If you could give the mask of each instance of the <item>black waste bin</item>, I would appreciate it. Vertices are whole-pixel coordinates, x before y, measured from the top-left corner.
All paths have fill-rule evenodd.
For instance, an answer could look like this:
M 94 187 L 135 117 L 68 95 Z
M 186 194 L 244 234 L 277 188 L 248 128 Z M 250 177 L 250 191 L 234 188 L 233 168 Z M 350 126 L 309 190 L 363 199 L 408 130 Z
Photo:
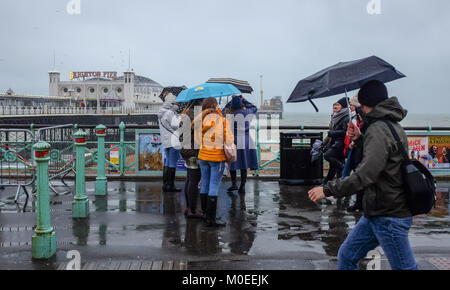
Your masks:
M 290 133 L 280 133 L 280 184 L 297 185 L 314 185 L 321 184 L 323 180 L 323 154 L 321 153 L 317 161 L 311 163 L 311 149 L 316 140 L 323 141 L 323 133 L 299 132 L 294 132 Z

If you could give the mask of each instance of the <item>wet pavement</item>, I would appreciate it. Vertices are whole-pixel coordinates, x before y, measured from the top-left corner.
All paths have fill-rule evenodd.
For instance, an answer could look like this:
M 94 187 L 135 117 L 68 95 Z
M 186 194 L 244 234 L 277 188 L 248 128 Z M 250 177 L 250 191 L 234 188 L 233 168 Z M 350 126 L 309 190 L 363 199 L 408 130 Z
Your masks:
M 72 195 L 51 196 L 51 215 L 57 241 L 57 256 L 48 262 L 31 262 L 31 238 L 36 221 L 35 206 L 31 200 L 23 213 L 12 201 L 14 194 L 12 189 L 0 190 L 0 269 L 55 269 L 62 263 L 68 262 L 66 255 L 69 250 L 79 250 L 83 262 L 139 261 L 188 261 L 188 270 L 223 269 L 227 270 L 248 269 L 254 270 L 263 269 L 335 269 L 339 247 L 360 217 L 360 213 L 350 213 L 345 210 L 352 200 L 339 200 L 329 204 L 316 205 L 307 198 L 307 187 L 290 187 L 274 181 L 251 179 L 247 185 L 247 194 L 243 197 L 225 192 L 230 182 L 223 182 L 220 193 L 218 214 L 227 221 L 227 227 L 216 229 L 206 227 L 201 220 L 186 220 L 184 216 L 185 201 L 184 192 L 161 194 L 161 183 L 157 181 L 141 182 L 109 181 L 109 195 L 104 198 L 94 197 L 94 182 L 87 182 L 88 197 L 91 202 L 89 220 L 73 220 L 71 216 Z M 423 269 L 442 269 L 450 255 L 449 183 L 440 183 L 436 207 L 429 216 L 416 217 L 409 236 L 419 266 Z M 382 255 L 382 269 L 389 269 L 386 257 Z M 23 205 L 24 201 L 23 195 L 18 206 Z M 182 180 L 177 185 L 182 187 Z

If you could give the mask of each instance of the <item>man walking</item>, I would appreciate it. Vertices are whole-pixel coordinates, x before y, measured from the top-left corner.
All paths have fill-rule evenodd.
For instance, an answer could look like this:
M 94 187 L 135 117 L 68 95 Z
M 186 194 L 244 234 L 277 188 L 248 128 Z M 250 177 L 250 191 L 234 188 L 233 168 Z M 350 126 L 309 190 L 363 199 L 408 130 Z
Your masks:
M 368 252 L 381 245 L 393 270 L 414 270 L 418 269 L 408 238 L 408 233 L 412 223 L 412 215 L 407 203 L 403 185 L 401 169 L 403 157 L 391 132 L 385 121 L 390 122 L 398 133 L 406 150 L 408 150 L 408 145 L 406 133 L 398 123 L 406 117 L 407 112 L 399 103 L 396 97 L 388 98 L 387 88 L 381 81 L 370 81 L 363 86 L 359 92 L 358 99 L 369 126 L 365 134 L 361 134 L 359 128 L 350 122 L 348 126 L 348 134 L 356 146 L 363 146 L 363 159 L 353 175 L 346 178 L 328 182 L 325 186 L 312 189 L 309 193 L 309 197 L 315 203 L 329 196 L 339 197 L 352 195 L 360 191 L 364 191 L 363 204 L 364 215 L 350 233 L 340 248 L 338 255 L 338 270 L 354 270 L 358 268 L 359 261 L 365 257 Z

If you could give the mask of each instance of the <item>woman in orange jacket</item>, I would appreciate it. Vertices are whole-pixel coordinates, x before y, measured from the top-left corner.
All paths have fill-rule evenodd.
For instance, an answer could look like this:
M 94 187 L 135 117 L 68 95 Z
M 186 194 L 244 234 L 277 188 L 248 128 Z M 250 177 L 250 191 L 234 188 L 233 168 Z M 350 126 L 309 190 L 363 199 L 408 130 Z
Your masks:
M 228 122 L 223 116 L 218 106 L 216 98 L 206 98 L 202 104 L 202 114 L 194 120 L 195 136 L 195 145 L 200 147 L 198 157 L 202 178 L 202 183 L 200 193 L 202 195 L 207 195 L 206 221 L 208 226 L 224 226 L 226 223 L 216 220 L 217 198 L 220 184 L 222 179 L 225 166 L 226 158 L 223 148 L 225 144 L 229 145 L 234 143 L 234 137 Z

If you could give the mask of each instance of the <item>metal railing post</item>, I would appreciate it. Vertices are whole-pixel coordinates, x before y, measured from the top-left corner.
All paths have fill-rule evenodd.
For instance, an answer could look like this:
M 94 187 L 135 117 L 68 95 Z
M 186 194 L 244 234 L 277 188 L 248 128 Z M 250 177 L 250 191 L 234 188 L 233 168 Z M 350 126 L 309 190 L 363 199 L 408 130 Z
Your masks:
M 123 176 L 126 162 L 126 150 L 124 140 L 125 126 L 124 122 L 121 122 L 119 126 L 120 133 L 119 152 L 119 166 L 120 176 Z
M 261 160 L 261 155 L 260 138 L 260 129 L 259 116 L 257 119 L 256 137 L 257 154 L 258 168 L 255 172 L 255 176 L 259 176 L 259 168 Z
M 49 179 L 48 168 L 49 168 L 48 164 L 50 159 L 49 154 L 50 148 L 50 144 L 45 142 L 39 142 L 33 146 L 35 154 L 34 158 L 37 165 L 36 169 L 37 173 L 37 226 L 32 237 L 32 259 L 49 259 L 55 255 L 56 251 L 56 239 L 54 230 L 51 225 L 50 210 Z
M 96 128 L 96 133 L 98 138 L 97 161 L 97 174 L 95 186 L 95 195 L 102 196 L 107 195 L 107 180 L 105 170 L 105 145 L 106 127 L 103 125 L 98 125 Z
M 72 205 L 72 218 L 87 218 L 89 215 L 89 201 L 86 195 L 85 186 L 85 155 L 86 139 L 87 133 L 80 130 L 74 134 L 76 150 L 76 193 Z

